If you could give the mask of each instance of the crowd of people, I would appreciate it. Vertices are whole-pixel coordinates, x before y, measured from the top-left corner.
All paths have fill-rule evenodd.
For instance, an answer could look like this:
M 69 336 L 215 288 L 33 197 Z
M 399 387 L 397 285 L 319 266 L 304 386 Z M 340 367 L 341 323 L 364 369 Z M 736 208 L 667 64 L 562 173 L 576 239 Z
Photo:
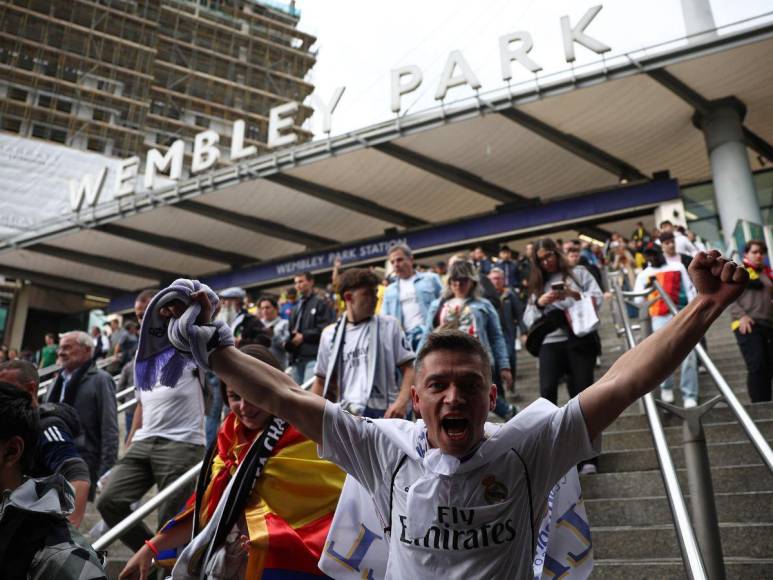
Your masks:
M 767 248 L 760 240 L 747 243 L 742 269 L 700 249 L 696 238 L 665 221 L 649 234 L 639 223 L 629 240 L 614 233 L 607 242 L 541 239 L 527 245 L 523 256 L 504 245 L 492 259 L 481 246 L 429 267 L 417 263 L 409 246 L 397 243 L 388 250 L 389 277 L 376 268 L 335 268 L 331 285 L 320 289 L 309 271 L 295 276 L 294 285 L 280 296 L 265 294 L 252 301 L 243 288 L 229 288 L 218 292 L 219 309 L 199 293 L 193 296 L 217 332 L 206 345 L 212 356 L 205 361 L 188 358 L 175 374 L 153 367 L 150 391 L 138 387 L 149 371 L 137 368 L 150 319 L 174 324 L 186 307 L 178 302 L 157 307 L 158 289 L 144 290 L 135 299 L 133 320 L 112 320 L 109 334 L 101 329 L 45 335 L 45 345 L 33 357 L 7 356 L 0 363 L 1 444 L 15 453 L 1 467 L 5 493 L 0 526 L 33 526 L 20 514 L 12 524 L 7 506 L 29 501 L 29 522 L 45 517 L 57 521 L 56 534 L 39 532 L 25 551 L 41 577 L 55 569 L 62 578 L 102 578 L 100 559 L 77 530 L 89 501 L 93 501 L 108 527 L 118 524 L 153 485 L 162 490 L 203 459 L 199 482 L 180 487 L 160 505 L 157 531 L 139 522 L 120 538 L 135 553 L 120 577 L 145 579 L 153 563 L 216 566 L 210 573 L 255 578 L 280 570 L 314 575 L 347 472 L 370 492 L 389 539 L 391 578 L 414 574 L 430 561 L 405 538 L 424 533 L 441 511 L 437 473 L 445 473 L 469 490 L 454 500 L 462 510 L 481 503 L 471 475 L 458 462 L 476 451 L 475 469 L 494 469 L 496 478 L 518 487 L 531 477 L 533 488 L 509 494 L 542 501 L 554 483 L 573 464 L 584 474 L 595 474 L 601 432 L 632 401 L 659 384 L 662 400 L 674 402 L 671 371 L 681 363 L 682 404 L 694 407 L 699 396 L 694 345 L 719 313 L 732 302 L 733 329 L 749 369 L 751 401 L 771 400 L 771 361 L 773 357 L 773 275 L 765 263 Z M 672 316 L 655 294 L 649 308 L 656 337 L 625 356 L 598 382 L 594 377 L 601 349 L 598 312 L 608 291 L 606 271 L 619 271 L 629 288 L 651 289 L 655 279 L 681 309 L 706 310 L 704 317 Z M 535 523 L 523 505 L 510 501 L 493 519 L 514 528 L 508 555 L 465 564 L 444 552 L 441 563 L 520 576 L 530 563 L 528 533 Z M 517 360 L 526 351 L 538 358 L 541 404 L 518 410 Z M 528 425 L 535 435 L 501 435 L 515 455 L 503 454 L 481 434 L 490 412 L 509 425 Z M 135 385 L 136 406 L 126 416 L 125 453 L 119 458 L 118 391 Z M 39 370 L 56 363 L 60 367 L 42 405 L 38 405 Z M 401 434 L 380 428 L 375 419 L 407 419 Z M 539 449 L 563 449 L 546 470 Z M 565 381 L 571 403 L 558 408 L 558 386 Z M 414 502 L 419 487 L 435 514 Z M 452 468 L 428 461 L 438 449 Z M 66 546 L 71 575 L 54 546 Z M 43 483 L 30 490 L 26 476 Z M 404 441 L 420 455 L 404 454 Z M 26 560 L 20 555 L 13 561 L 19 570 Z M 0 555 L 9 548 L 0 535 Z M 49 511 L 36 512 L 45 498 Z M 752 280 L 741 294 L 747 273 Z

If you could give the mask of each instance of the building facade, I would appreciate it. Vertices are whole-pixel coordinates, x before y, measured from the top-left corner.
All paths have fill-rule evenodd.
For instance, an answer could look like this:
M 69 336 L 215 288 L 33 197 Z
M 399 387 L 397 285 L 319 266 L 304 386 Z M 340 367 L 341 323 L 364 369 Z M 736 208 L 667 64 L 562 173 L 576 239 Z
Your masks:
M 232 122 L 240 118 L 246 121 L 245 143 L 265 152 L 269 109 L 292 100 L 301 103 L 314 89 L 304 78 L 315 62 L 315 37 L 297 30 L 300 13 L 292 5 L 244 0 L 74 0 L 62 3 L 43 0 L 11 0 L 0 2 L 0 131 L 42 139 L 115 157 L 143 156 L 148 147 L 163 151 L 177 139 L 184 139 L 189 154 L 194 134 L 210 128 L 218 132 L 225 145 L 229 145 Z M 301 105 L 294 124 L 300 142 L 312 136 L 300 127 L 313 111 Z

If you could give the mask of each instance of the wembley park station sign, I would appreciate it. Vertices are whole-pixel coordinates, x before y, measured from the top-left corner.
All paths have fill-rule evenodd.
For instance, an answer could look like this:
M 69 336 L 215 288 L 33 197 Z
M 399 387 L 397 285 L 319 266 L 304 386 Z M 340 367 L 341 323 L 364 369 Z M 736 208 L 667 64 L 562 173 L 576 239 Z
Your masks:
M 169 185 L 169 180 L 178 180 L 182 177 L 185 154 L 185 141 L 177 139 L 164 153 L 154 148 L 147 152 L 144 164 L 144 172 L 140 178 L 141 159 L 135 156 L 122 160 L 110 171 L 112 184 L 107 184 L 108 168 L 70 180 L 70 207 L 75 213 L 88 206 L 96 206 L 102 195 L 111 193 L 114 200 L 134 195 L 141 186 L 148 190 Z M 513 67 L 515 62 L 533 74 L 543 69 L 529 54 L 535 46 L 531 35 L 528 31 L 517 31 L 501 36 L 498 41 L 502 80 L 508 84 L 513 77 Z M 603 7 L 596 5 L 588 9 L 579 21 L 573 26 L 567 14 L 560 19 L 565 60 L 569 63 L 575 62 L 575 42 L 598 54 L 612 50 L 608 46 L 586 33 L 586 29 Z M 434 95 L 435 100 L 443 101 L 451 88 L 466 86 L 477 91 L 482 85 L 461 52 L 455 49 L 448 56 Z M 297 135 L 293 130 L 293 119 L 300 107 L 298 102 L 288 102 L 270 109 L 269 115 L 267 144 L 269 148 L 288 146 L 297 141 Z M 194 175 L 213 168 L 223 153 L 219 146 L 220 136 L 215 130 L 205 130 L 195 135 L 192 149 L 190 173 Z M 423 72 L 417 65 L 408 65 L 391 70 L 391 111 L 397 114 L 401 111 L 403 97 L 417 90 L 423 83 Z M 245 146 L 245 121 L 239 119 L 233 123 L 229 156 L 231 162 L 258 155 L 257 146 Z M 323 132 L 330 133 L 332 116 L 346 88 L 338 86 L 329 102 L 319 102 L 316 110 L 321 114 Z

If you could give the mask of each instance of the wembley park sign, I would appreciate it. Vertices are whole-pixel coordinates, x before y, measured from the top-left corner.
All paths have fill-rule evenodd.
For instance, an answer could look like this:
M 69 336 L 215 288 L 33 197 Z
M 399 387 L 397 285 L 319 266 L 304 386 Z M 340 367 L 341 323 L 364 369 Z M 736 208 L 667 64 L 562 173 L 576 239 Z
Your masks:
M 142 177 L 140 177 L 141 159 L 135 156 L 119 161 L 116 167 L 105 167 L 99 172 L 82 175 L 79 179 L 70 180 L 70 209 L 78 213 L 82 208 L 97 205 L 103 193 L 118 199 L 134 195 L 141 186 L 145 190 L 168 186 L 170 180 L 178 180 L 182 177 L 186 144 L 179 138 L 163 153 L 157 149 L 150 149 L 146 155 Z M 517 31 L 499 37 L 498 44 L 502 80 L 508 84 L 513 77 L 514 63 L 535 74 L 543 69 L 529 54 L 535 46 L 531 34 L 526 31 Z M 610 47 L 587 34 L 585 30 L 603 7 L 596 5 L 588 9 L 579 21 L 573 26 L 568 15 L 562 16 L 560 20 L 565 60 L 569 63 L 575 62 L 575 42 L 598 54 L 610 51 Z M 460 50 L 453 50 L 449 54 L 434 94 L 435 100 L 444 101 L 450 88 L 465 86 L 477 91 L 482 85 Z M 296 102 L 288 102 L 271 109 L 269 113 L 267 143 L 269 148 L 288 146 L 298 141 L 293 128 L 293 120 L 301 105 Z M 205 130 L 195 135 L 191 155 L 190 174 L 194 175 L 213 168 L 223 154 L 219 146 L 220 136 L 215 130 Z M 417 65 L 407 65 L 390 71 L 390 109 L 398 115 L 401 110 L 403 97 L 417 90 L 423 83 L 423 72 Z M 245 121 L 237 120 L 233 125 L 230 137 L 230 149 L 227 153 L 229 161 L 236 161 L 258 155 L 256 145 L 245 146 Z M 332 116 L 346 89 L 342 86 L 336 88 L 329 102 L 318 102 L 315 111 L 321 113 L 323 133 L 330 133 Z M 158 178 L 162 173 L 164 180 Z

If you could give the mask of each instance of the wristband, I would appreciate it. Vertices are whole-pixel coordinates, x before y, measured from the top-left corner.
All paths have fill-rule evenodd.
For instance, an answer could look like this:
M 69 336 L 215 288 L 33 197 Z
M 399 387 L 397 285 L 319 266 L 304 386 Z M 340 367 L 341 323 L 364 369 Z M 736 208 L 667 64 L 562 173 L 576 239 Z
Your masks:
M 144 543 L 151 551 L 153 554 L 155 559 L 157 559 L 159 555 L 159 551 L 157 547 L 155 546 L 151 540 L 145 540 Z

